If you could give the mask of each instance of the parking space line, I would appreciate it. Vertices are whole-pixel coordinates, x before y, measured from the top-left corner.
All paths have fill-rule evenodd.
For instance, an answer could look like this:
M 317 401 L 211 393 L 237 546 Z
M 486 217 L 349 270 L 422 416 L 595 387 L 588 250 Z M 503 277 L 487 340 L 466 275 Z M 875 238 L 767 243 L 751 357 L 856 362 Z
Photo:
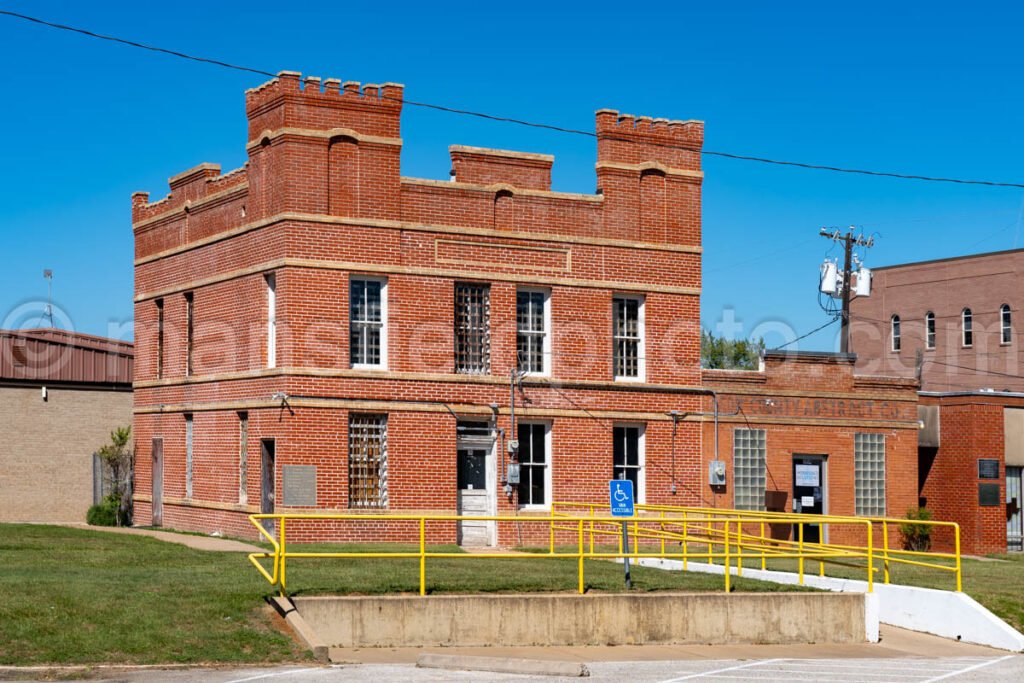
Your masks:
M 776 662 L 787 661 L 784 659 L 772 659 L 768 660 L 760 660 L 721 669 L 696 673 L 676 678 L 661 681 L 660 683 L 677 683 L 702 677 L 722 673 L 769 664 Z
M 1005 661 L 1014 657 L 1014 655 L 1007 655 L 1000 658 L 981 662 L 937 677 L 931 678 L 922 683 L 933 683 L 972 671 L 976 670 Z
M 314 671 L 321 670 L 320 666 L 314 668 L 296 669 L 292 669 L 285 671 L 281 671 L 256 675 L 248 677 L 228 681 L 225 683 L 245 683 L 245 682 L 290 675 L 295 674 L 299 674 Z

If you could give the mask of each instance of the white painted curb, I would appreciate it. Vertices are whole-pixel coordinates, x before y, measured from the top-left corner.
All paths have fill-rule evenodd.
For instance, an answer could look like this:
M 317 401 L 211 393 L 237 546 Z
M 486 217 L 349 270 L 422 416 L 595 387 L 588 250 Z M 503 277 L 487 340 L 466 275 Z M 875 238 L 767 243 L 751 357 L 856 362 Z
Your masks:
M 866 639 L 870 642 L 878 642 L 878 622 L 953 639 L 1014 652 L 1024 652 L 1024 635 L 1014 629 L 966 594 L 939 590 L 889 584 L 874 583 L 874 594 L 867 594 L 867 581 L 822 577 L 805 574 L 804 586 L 837 592 L 865 592 Z M 799 585 L 799 576 L 793 573 L 744 568 L 742 577 L 790 585 Z M 641 565 L 670 570 L 682 570 L 683 564 L 680 560 L 639 559 Z M 724 575 L 724 566 L 690 561 L 686 571 Z M 731 566 L 731 572 L 734 576 L 738 570 Z

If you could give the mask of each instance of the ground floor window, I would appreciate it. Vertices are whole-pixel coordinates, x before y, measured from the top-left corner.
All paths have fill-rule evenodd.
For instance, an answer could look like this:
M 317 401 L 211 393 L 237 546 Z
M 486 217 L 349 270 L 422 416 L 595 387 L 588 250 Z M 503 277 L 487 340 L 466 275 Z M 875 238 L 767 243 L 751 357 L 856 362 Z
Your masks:
M 734 508 L 744 510 L 765 510 L 766 470 L 766 430 L 739 428 L 733 432 L 733 470 Z
M 352 414 L 349 418 L 349 508 L 387 508 L 387 416 L 380 414 Z
M 854 474 L 855 514 L 861 516 L 884 516 L 886 512 L 885 489 L 885 438 L 884 434 L 866 433 L 856 433 L 854 447 Z
M 643 438 L 644 430 L 643 426 L 618 425 L 613 428 L 613 478 L 629 480 L 633 483 L 634 493 L 637 502 L 642 502 L 644 481 L 643 474 L 644 457 L 643 450 Z
M 520 422 L 518 426 L 520 481 L 518 488 L 518 502 L 520 506 L 542 507 L 550 505 L 550 463 L 548 443 L 549 439 L 549 425 L 542 423 L 528 423 Z

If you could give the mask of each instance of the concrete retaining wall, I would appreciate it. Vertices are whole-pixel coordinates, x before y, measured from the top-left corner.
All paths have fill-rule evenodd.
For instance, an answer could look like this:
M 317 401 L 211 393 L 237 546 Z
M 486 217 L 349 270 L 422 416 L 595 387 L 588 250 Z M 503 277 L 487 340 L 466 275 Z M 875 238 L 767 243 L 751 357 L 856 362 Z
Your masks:
M 836 643 L 865 641 L 865 599 L 863 595 L 823 593 L 635 593 L 631 594 L 551 595 L 480 595 L 465 596 L 295 597 L 296 610 L 326 645 L 341 647 L 497 646 L 707 643 Z

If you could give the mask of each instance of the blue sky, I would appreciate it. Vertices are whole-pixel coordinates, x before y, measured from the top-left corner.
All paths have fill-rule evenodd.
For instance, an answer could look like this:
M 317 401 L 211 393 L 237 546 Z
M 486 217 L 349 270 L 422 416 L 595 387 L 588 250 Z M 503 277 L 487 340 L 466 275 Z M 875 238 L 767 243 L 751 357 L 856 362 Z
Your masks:
M 589 130 L 597 108 L 706 122 L 706 149 L 760 156 L 930 175 L 1024 181 L 1020 33 L 1024 12 L 1021 3 L 618 3 L 614 5 L 553 3 L 441 3 L 243 2 L 0 2 L 5 9 L 274 72 L 284 69 L 345 80 L 403 82 L 408 98 Z M 244 91 L 265 78 L 145 52 L 0 17 L 0 62 L 4 67 L 0 129 L 5 131 L 0 177 L 0 326 L 29 326 L 47 293 L 42 269 L 54 269 L 54 302 L 78 331 L 130 338 L 132 279 L 131 191 L 146 190 L 156 199 L 167 194 L 166 178 L 201 161 L 219 162 L 225 171 L 245 163 Z M 826 321 L 815 295 L 817 268 L 831 244 L 816 235 L 820 226 L 857 226 L 877 238 L 865 261 L 871 266 L 1024 246 L 1020 221 L 1024 191 L 859 177 L 770 166 L 705 157 L 703 323 L 713 329 L 724 318 L 743 325 L 719 329 L 742 336 L 761 330 L 771 347 L 785 340 L 779 328 L 802 334 Z M 403 120 L 403 175 L 446 178 L 449 143 L 553 153 L 555 190 L 593 192 L 595 141 L 406 107 Z M 799 342 L 798 348 L 834 350 L 838 325 Z

